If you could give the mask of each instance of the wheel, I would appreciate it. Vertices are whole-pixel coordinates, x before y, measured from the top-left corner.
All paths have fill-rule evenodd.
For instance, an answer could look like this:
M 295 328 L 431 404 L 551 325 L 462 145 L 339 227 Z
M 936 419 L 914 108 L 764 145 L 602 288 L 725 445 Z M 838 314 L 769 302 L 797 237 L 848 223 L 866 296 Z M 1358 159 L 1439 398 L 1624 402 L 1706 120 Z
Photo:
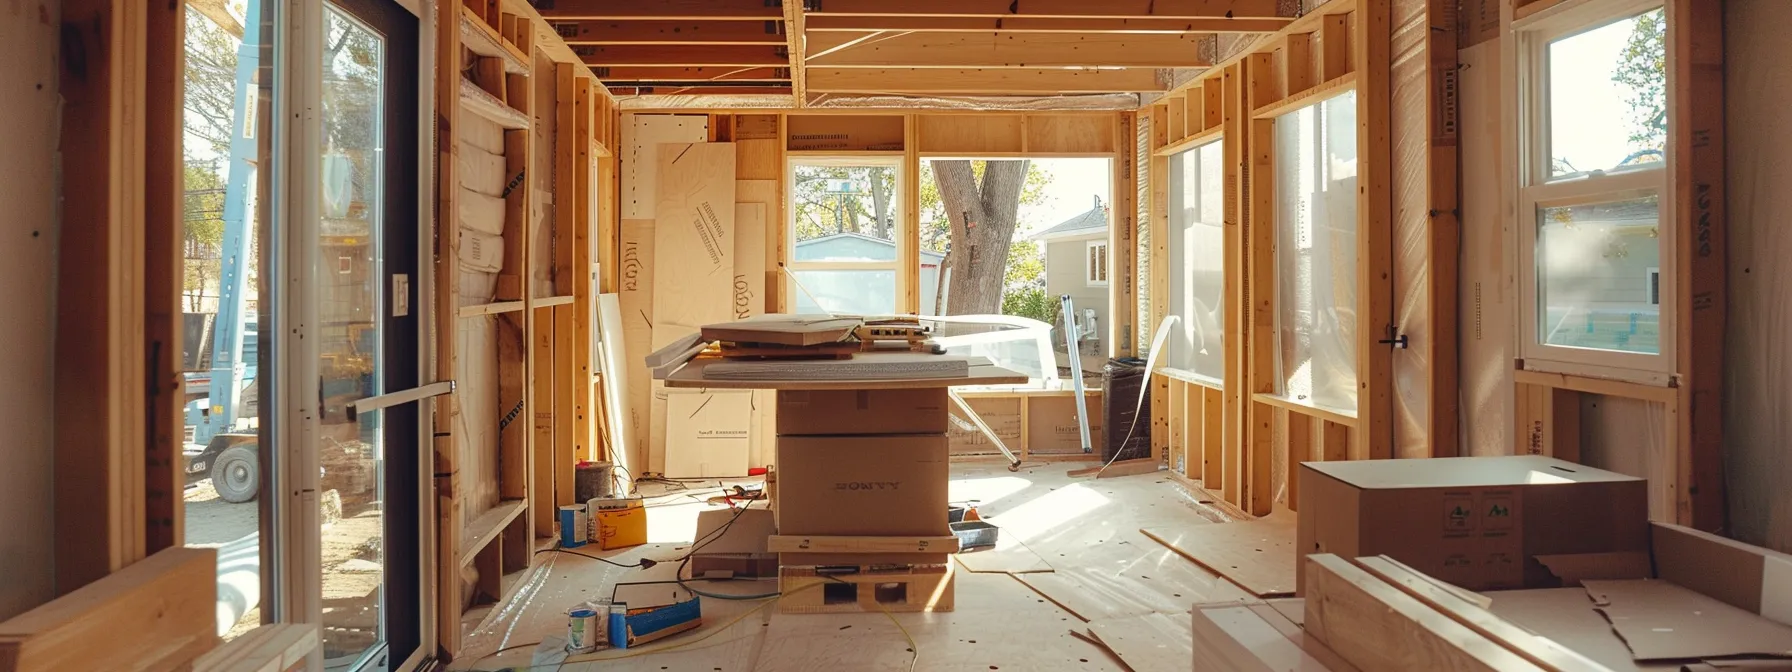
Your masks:
M 211 471 L 211 478 L 215 489 L 222 500 L 233 503 L 251 502 L 257 495 L 260 482 L 259 475 L 258 456 L 255 444 L 242 444 L 226 449 L 216 458 Z

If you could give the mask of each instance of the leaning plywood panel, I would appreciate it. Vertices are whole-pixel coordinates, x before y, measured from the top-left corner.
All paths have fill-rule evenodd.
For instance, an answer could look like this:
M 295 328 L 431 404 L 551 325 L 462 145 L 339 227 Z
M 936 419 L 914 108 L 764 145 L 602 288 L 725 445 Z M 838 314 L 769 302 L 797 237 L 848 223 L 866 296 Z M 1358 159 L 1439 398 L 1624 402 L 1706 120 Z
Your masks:
M 625 479 L 632 480 L 637 465 L 643 464 L 637 451 L 639 443 L 633 435 L 635 427 L 628 417 L 629 394 L 636 372 L 628 361 L 629 338 L 618 295 L 601 293 L 598 298 L 598 315 L 599 353 L 603 372 L 605 424 L 609 429 L 613 445 L 619 447 L 611 459 L 623 469 Z
M 736 217 L 734 284 L 734 318 L 743 319 L 764 313 L 767 276 L 765 272 L 766 223 L 767 202 L 744 202 L 746 192 L 738 186 L 771 181 L 737 180 L 737 192 Z M 774 396 L 770 390 L 757 390 L 750 393 L 747 453 L 748 465 L 766 465 L 772 452 L 774 422 L 770 417 Z
M 623 219 L 652 219 L 656 217 L 659 145 L 665 143 L 700 143 L 708 139 L 708 115 L 652 115 L 638 114 L 629 116 L 623 126 L 622 144 L 625 148 L 622 160 L 621 189 L 622 193 Z
M 625 347 L 622 364 L 627 370 L 625 417 L 629 430 L 629 449 L 639 465 L 644 465 L 651 434 L 650 410 L 652 406 L 651 380 L 643 360 L 652 352 L 652 290 L 654 282 L 654 224 L 652 220 L 626 220 L 622 220 L 620 250 L 621 280 L 618 298 Z
M 654 349 L 697 331 L 703 325 L 731 319 L 734 254 L 735 147 L 730 143 L 660 144 L 658 188 L 655 233 L 655 267 L 676 273 L 661 273 L 654 289 Z

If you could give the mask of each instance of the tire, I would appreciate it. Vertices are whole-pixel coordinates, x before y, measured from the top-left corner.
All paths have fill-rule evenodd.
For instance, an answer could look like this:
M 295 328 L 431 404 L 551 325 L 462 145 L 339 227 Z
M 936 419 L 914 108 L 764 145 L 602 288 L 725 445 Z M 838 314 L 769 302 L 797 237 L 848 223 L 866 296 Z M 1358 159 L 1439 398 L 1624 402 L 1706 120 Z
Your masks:
M 242 444 L 226 449 L 215 460 L 210 473 L 213 485 L 222 500 L 238 504 L 256 499 L 260 483 L 257 447 L 253 444 Z

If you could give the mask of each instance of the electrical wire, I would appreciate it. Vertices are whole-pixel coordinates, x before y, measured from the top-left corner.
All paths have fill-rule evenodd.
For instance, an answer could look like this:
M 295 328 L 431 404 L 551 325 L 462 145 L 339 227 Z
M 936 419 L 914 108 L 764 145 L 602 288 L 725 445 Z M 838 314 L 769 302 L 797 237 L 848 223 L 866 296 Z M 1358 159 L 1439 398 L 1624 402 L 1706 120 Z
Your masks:
M 575 555 L 600 561 L 623 569 L 637 568 L 645 570 L 663 562 L 644 557 L 634 564 L 623 564 L 598 556 L 568 549 L 555 547 L 536 550 L 535 555 L 553 552 Z

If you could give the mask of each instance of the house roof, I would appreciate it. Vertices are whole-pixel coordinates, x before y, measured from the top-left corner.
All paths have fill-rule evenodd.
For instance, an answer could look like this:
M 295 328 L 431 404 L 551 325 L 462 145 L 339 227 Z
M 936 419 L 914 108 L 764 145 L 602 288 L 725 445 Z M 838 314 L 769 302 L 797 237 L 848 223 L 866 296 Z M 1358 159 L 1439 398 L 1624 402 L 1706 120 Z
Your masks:
M 840 232 L 800 241 L 795 246 L 798 252 L 795 256 L 797 260 L 826 260 L 825 253 L 816 252 L 823 255 L 806 257 L 800 253 L 809 248 L 817 249 L 845 245 L 857 246 L 862 249 L 866 244 L 890 249 L 889 260 L 895 260 L 895 246 L 892 241 L 858 233 L 848 232 Z M 944 255 L 924 249 L 921 252 L 925 262 L 929 260 L 936 263 L 943 259 Z
M 1053 226 L 1031 235 L 1029 239 L 1039 241 L 1097 233 L 1106 231 L 1108 227 L 1108 209 L 1102 202 L 1099 196 L 1096 196 L 1091 209 Z

